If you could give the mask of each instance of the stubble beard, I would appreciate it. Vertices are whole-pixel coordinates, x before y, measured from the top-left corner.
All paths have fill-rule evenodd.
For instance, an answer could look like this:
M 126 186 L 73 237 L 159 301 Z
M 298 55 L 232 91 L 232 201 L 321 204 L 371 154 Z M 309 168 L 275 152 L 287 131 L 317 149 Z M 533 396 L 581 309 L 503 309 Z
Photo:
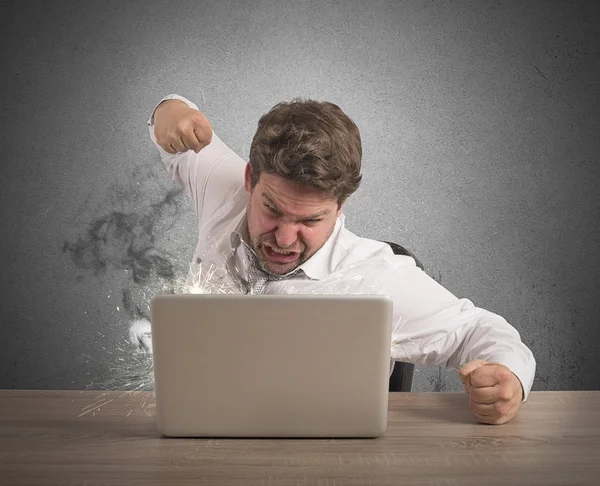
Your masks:
M 298 259 L 294 262 L 290 264 L 277 264 L 268 261 L 262 250 L 262 244 L 266 241 L 270 243 L 278 249 L 280 249 L 276 242 L 274 235 L 254 235 L 252 225 L 250 224 L 251 216 L 251 209 L 249 205 L 247 208 L 246 229 L 245 227 L 247 237 L 251 248 L 255 255 L 262 270 L 268 273 L 279 275 L 284 275 L 293 271 L 308 259 L 305 254 L 306 248 L 300 253 Z
M 279 249 L 279 248 L 274 239 L 268 237 L 269 235 L 252 236 L 251 228 L 248 228 L 252 249 L 255 253 L 262 269 L 267 272 L 277 275 L 284 275 L 294 271 L 296 269 L 308 259 L 305 255 L 305 250 L 300 253 L 297 260 L 290 264 L 279 264 L 271 262 L 267 259 L 262 250 L 262 245 L 265 241 Z
M 304 263 L 318 251 L 329 239 L 334 230 L 335 224 L 331 226 L 323 244 L 312 253 L 308 255 L 306 253 L 307 250 L 305 245 L 296 262 L 291 264 L 274 264 L 268 261 L 262 251 L 262 244 L 266 241 L 270 243 L 274 246 L 279 249 L 274 236 L 267 238 L 271 234 L 254 236 L 250 222 L 251 218 L 251 209 L 249 205 L 247 209 L 246 228 L 245 228 L 251 248 L 255 254 L 262 270 L 268 273 L 279 275 L 285 275 L 295 270 Z M 270 268 L 272 264 L 276 268 Z

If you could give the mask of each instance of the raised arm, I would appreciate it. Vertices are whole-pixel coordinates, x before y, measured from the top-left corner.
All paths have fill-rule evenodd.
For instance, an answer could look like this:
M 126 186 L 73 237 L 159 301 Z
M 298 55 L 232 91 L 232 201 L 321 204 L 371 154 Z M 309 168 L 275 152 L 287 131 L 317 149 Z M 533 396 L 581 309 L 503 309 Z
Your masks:
M 148 122 L 149 134 L 152 141 L 158 149 L 162 160 L 172 179 L 178 182 L 184 193 L 191 198 L 197 218 L 198 226 L 230 197 L 237 190 L 243 185 L 244 170 L 246 163 L 215 134 L 206 116 L 201 113 L 196 104 L 179 95 L 172 94 L 163 98 L 154 110 Z

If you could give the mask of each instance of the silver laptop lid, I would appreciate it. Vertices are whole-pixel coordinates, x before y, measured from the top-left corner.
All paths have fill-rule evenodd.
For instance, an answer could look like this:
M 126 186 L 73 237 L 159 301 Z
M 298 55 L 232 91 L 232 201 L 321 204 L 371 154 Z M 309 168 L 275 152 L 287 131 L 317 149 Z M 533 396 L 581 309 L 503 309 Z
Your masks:
M 157 422 L 160 433 L 169 436 L 239 437 L 376 437 L 385 433 L 387 422 L 388 390 L 390 363 L 392 300 L 384 296 L 350 295 L 160 295 L 151 300 L 151 317 Z

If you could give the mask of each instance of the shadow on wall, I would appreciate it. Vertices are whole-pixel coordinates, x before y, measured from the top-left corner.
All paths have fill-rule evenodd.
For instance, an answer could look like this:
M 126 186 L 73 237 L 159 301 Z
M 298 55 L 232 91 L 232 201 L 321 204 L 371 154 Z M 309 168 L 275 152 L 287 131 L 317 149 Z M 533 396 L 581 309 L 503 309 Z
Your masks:
M 176 285 L 176 274 L 172 260 L 169 254 L 156 249 L 157 228 L 164 226 L 167 218 L 171 219 L 180 212 L 182 192 L 171 189 L 160 202 L 150 205 L 145 213 L 128 213 L 115 211 L 90 223 L 87 233 L 79 237 L 73 242 L 66 241 L 63 246 L 62 253 L 69 253 L 74 264 L 79 268 L 93 271 L 96 276 L 102 275 L 111 267 L 118 270 L 127 270 L 131 272 L 132 283 L 137 286 L 146 285 L 155 286 L 157 282 L 162 282 L 165 293 L 174 293 Z M 148 302 L 133 302 L 131 288 L 123 290 L 122 304 L 124 308 L 132 313 L 134 317 L 148 317 Z
M 124 211 L 113 211 L 90 222 L 87 231 L 72 241 L 65 241 L 62 250 L 62 254 L 68 254 L 76 267 L 90 271 L 97 277 L 104 276 L 112 269 L 128 276 L 120 289 L 122 306 L 129 326 L 129 341 L 133 347 L 130 352 L 121 351 L 134 362 L 130 372 L 140 377 L 127 376 L 132 389 L 153 389 L 152 376 L 150 318 L 149 306 L 152 295 L 180 292 L 186 279 L 181 270 L 181 263 L 171 254 L 158 245 L 161 235 L 167 235 L 182 212 L 187 209 L 184 195 L 179 189 L 170 189 L 160 202 L 144 205 L 142 210 Z M 126 388 L 121 379 L 115 386 Z

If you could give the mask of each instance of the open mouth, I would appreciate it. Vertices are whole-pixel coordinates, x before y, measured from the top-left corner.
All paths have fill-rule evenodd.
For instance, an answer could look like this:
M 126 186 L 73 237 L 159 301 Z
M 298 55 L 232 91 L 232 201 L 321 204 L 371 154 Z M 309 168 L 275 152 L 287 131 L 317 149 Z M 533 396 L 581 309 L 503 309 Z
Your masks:
M 286 251 L 278 249 L 273 248 L 269 246 L 263 244 L 262 246 L 264 254 L 272 261 L 279 263 L 289 263 L 293 262 L 298 259 L 300 253 L 293 251 Z

